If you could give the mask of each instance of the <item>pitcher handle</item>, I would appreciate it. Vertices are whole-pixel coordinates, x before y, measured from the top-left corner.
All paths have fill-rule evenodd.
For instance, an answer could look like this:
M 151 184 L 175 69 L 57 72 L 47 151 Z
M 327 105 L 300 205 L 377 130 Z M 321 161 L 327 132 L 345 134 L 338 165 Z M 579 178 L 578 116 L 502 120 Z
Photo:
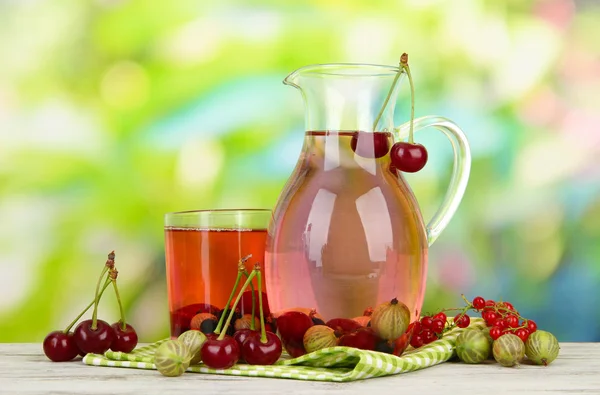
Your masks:
M 440 207 L 426 226 L 429 247 L 433 244 L 441 233 L 446 227 L 455 213 L 463 197 L 469 179 L 471 164 L 471 155 L 468 142 L 464 133 L 455 123 L 448 119 L 436 116 L 425 116 L 420 118 L 415 118 L 413 126 L 415 132 L 426 128 L 433 127 L 444 133 L 451 143 L 454 157 L 453 170 L 448 188 L 445 196 Z M 400 137 L 408 134 L 410 125 L 408 122 L 396 128 Z

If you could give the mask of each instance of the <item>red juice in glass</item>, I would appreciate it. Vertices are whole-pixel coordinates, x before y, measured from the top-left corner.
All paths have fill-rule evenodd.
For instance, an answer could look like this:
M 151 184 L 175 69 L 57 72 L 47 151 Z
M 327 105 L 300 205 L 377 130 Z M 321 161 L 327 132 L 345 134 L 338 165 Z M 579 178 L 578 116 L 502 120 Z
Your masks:
M 264 274 L 264 252 L 267 234 L 267 227 L 271 214 L 271 210 L 211 210 L 174 213 L 167 214 L 165 221 L 165 242 L 167 286 L 170 318 L 170 334 L 173 339 L 190 328 L 191 319 L 198 313 L 212 313 L 218 318 L 221 311 L 226 305 L 236 281 L 239 263 L 245 256 L 252 255 L 244 264 L 249 274 L 253 268 L 255 263 L 259 263 Z M 246 280 L 243 276 L 235 290 L 231 305 Z M 252 283 L 257 290 L 257 282 L 255 278 Z M 255 308 L 258 313 L 258 300 Z

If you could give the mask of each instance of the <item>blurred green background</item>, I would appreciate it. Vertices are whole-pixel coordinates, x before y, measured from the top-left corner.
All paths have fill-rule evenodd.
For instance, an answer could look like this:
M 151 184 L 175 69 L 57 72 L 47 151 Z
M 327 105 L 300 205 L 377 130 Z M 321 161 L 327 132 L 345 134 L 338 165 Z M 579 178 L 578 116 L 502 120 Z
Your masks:
M 115 250 L 121 290 L 128 316 L 144 342 L 168 336 L 168 316 L 164 267 L 163 216 L 165 212 L 205 208 L 246 207 L 272 208 L 297 159 L 303 139 L 303 104 L 297 91 L 281 83 L 288 73 L 306 64 L 336 62 L 360 62 L 396 65 L 401 52 L 409 53 L 416 86 L 416 116 L 431 114 L 449 117 L 464 129 L 471 144 L 473 161 L 470 183 L 459 211 L 431 249 L 425 310 L 461 305 L 460 294 L 507 300 L 563 341 L 600 341 L 600 309 L 595 305 L 600 295 L 600 45 L 600 8 L 595 1 L 553 0 L 524 1 L 470 0 L 342 1 L 189 1 L 49 0 L 1 1 L 0 9 L 0 342 L 41 341 L 50 330 L 63 328 L 91 300 L 96 279 L 109 251 Z M 451 148 L 440 133 L 422 132 L 418 140 L 427 146 L 432 159 L 423 171 L 408 177 L 428 219 L 440 202 L 448 182 Z M 112 291 L 103 298 L 99 315 L 111 323 L 119 318 Z M 409 119 L 409 89 L 405 82 L 397 104 L 398 124 Z

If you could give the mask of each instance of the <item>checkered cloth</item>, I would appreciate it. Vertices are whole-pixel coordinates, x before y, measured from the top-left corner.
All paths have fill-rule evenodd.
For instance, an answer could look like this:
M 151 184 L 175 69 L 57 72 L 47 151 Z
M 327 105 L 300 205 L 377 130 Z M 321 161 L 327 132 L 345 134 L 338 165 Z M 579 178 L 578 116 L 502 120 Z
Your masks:
M 211 369 L 200 363 L 189 367 L 186 372 L 242 376 L 286 378 L 299 380 L 345 382 L 405 373 L 433 366 L 449 360 L 455 355 L 455 340 L 464 329 L 454 328 L 440 339 L 417 349 L 408 348 L 403 355 L 399 357 L 385 353 L 338 346 L 320 350 L 295 358 L 291 358 L 285 354 L 274 365 L 262 366 L 244 364 L 240 363 L 228 369 Z M 105 355 L 87 354 L 83 359 L 83 363 L 94 366 L 145 369 L 156 369 L 154 362 L 154 352 L 167 338 L 139 348 L 129 353 L 107 351 Z M 485 323 L 481 319 L 473 318 L 470 327 L 485 328 Z

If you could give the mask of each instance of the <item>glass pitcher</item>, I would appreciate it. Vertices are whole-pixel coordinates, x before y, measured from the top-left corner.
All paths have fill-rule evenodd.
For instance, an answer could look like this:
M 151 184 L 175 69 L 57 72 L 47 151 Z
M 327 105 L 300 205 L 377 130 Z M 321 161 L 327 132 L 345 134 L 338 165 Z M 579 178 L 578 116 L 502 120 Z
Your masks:
M 289 308 L 307 312 L 314 309 L 325 319 L 362 317 L 364 309 L 395 298 L 407 305 L 415 320 L 420 314 L 426 286 L 428 249 L 447 225 L 462 199 L 469 176 L 471 161 L 468 143 L 462 130 L 448 119 L 429 115 L 414 120 L 414 131 L 432 127 L 442 132 L 450 139 L 454 152 L 454 166 L 449 188 L 438 211 L 428 223 L 424 221 L 416 199 L 402 173 L 391 166 L 389 147 L 408 133 L 409 123 L 395 127 L 393 119 L 397 93 L 406 74 L 402 71 L 388 102 L 386 98 L 399 69 L 392 66 L 360 64 L 319 64 L 300 68 L 286 77 L 283 84 L 298 88 L 305 102 L 305 137 L 299 159 L 276 203 L 269 229 L 265 254 L 265 277 L 270 307 L 275 316 Z

